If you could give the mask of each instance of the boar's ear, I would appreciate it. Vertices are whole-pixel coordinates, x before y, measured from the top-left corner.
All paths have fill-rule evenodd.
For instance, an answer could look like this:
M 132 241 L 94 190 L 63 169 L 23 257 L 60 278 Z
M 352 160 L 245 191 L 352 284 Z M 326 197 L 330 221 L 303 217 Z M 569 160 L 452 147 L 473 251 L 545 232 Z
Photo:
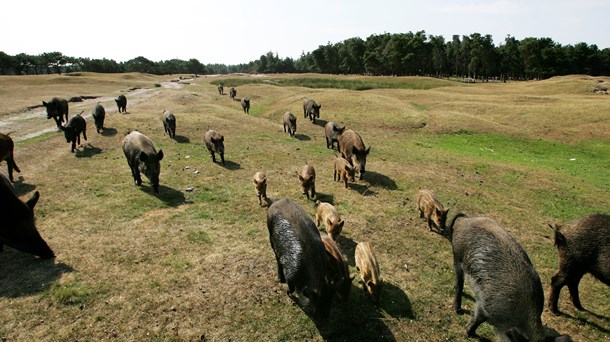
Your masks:
M 327 219 L 327 222 L 328 226 L 332 226 L 332 221 L 329 219 Z
M 27 206 L 32 210 L 33 210 L 40 196 L 39 192 L 37 190 L 33 195 L 26 203 Z
M 344 220 L 340 220 L 342 221 L 339 221 L 338 226 L 338 228 L 342 228 L 344 225 Z
M 254 177 L 252 180 L 255 185 L 258 185 L 258 183 L 256 179 Z
M 223 134 L 219 140 L 220 142 L 224 142 L 224 137 Z
M 366 286 L 370 289 L 374 288 L 375 285 L 374 284 L 371 280 L 369 280 L 366 282 Z
M 139 157 L 140 161 L 145 163 L 148 159 L 148 157 L 145 153 L 141 152 Z
M 305 180 L 301 175 L 298 175 L 299 180 L 302 182 L 306 181 Z
M 159 162 L 160 161 L 162 160 L 164 155 L 162 150 L 159 150 L 157 154 L 157 158 Z
M 43 103 L 43 106 L 47 107 L 48 106 L 48 102 L 47 104 L 44 100 L 42 103 Z
M 368 155 L 370 151 L 371 147 L 369 145 L 369 148 L 365 151 L 365 155 Z
M 318 199 L 315 204 L 317 205 L 315 206 L 319 206 L 321 203 L 320 199 L 319 201 Z
M 554 237 L 554 245 L 558 247 L 561 246 L 565 246 L 566 242 L 565 236 L 559 231 L 559 227 L 561 226 L 556 225 Z
M 354 146 L 352 146 L 352 154 L 356 155 L 359 154 L 359 150 Z

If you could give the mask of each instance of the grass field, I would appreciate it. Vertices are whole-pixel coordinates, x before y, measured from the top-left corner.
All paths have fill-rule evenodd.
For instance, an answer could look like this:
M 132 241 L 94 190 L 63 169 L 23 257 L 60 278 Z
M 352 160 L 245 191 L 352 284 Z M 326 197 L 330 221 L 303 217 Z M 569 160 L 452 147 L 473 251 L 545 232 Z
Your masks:
M 549 223 L 561 223 L 595 212 L 610 213 L 610 98 L 587 92 L 587 87 L 610 79 L 577 75 L 523 83 L 466 84 L 428 78 L 356 77 L 315 75 L 221 76 L 171 82 L 165 77 L 137 74 L 106 75 L 85 73 L 76 75 L 0 76 L 0 131 L 16 140 L 15 160 L 23 172 L 16 174 L 16 190 L 24 200 L 36 190 L 42 194 L 35 211 L 39 231 L 57 255 L 54 261 L 43 261 L 7 247 L 0 257 L 0 340 L 15 341 L 41 340 L 226 341 L 283 340 L 408 341 L 464 341 L 470 313 L 459 316 L 452 312 L 453 272 L 450 243 L 428 229 L 417 213 L 414 194 L 421 188 L 432 189 L 451 213 L 491 216 L 507 229 L 528 252 L 548 296 L 550 280 L 558 266 Z M 303 196 L 295 173 L 308 161 L 316 168 L 318 199 L 333 203 L 346 221 L 339 243 L 348 261 L 352 275 L 356 275 L 353 252 L 357 241 L 369 241 L 375 250 L 386 285 L 378 308 L 362 291 L 356 277 L 348 302 L 334 301 L 328 328 L 320 330 L 285 294 L 285 286 L 278 283 L 275 260 L 268 239 L 265 208 L 259 207 L 251 179 L 256 171 L 265 171 L 269 179 L 268 194 L 273 198 L 291 197 L 314 218 L 315 204 Z M 544 311 L 542 318 L 550 333 L 571 334 L 576 341 L 610 341 L 610 288 L 587 274 L 579 286 L 585 312 L 574 310 L 565 287 L 560 298 L 561 317 Z M 99 100 L 107 110 L 105 134 L 97 134 L 89 117 L 88 138 L 75 154 L 41 109 L 26 110 L 54 96 L 83 96 L 100 96 L 95 100 L 71 104 L 70 115 L 84 110 L 87 115 Z M 329 120 L 357 130 L 371 150 L 364 179 L 347 188 L 332 180 L 333 151 L 326 149 L 323 126 Z M 146 179 L 141 187 L 135 186 L 121 148 L 121 137 L 130 129 L 139 129 L 164 151 L 159 195 L 155 195 Z M 208 126 L 224 135 L 226 167 L 213 163 L 202 141 Z M 250 115 L 244 114 L 239 103 L 217 93 L 218 82 L 237 87 L 237 98 L 251 98 Z M 320 119 L 315 125 L 301 117 L 303 98 L 312 98 L 322 105 Z M 171 110 L 178 120 L 175 141 L 164 135 L 161 117 L 163 109 Z M 281 119 L 284 111 L 292 111 L 299 121 L 295 139 L 282 131 Z M 127 114 L 118 114 L 113 99 L 120 94 L 128 96 Z M 494 340 L 493 329 L 485 323 L 477 330 L 482 340 Z M 475 306 L 471 291 L 466 287 L 463 305 L 469 311 Z

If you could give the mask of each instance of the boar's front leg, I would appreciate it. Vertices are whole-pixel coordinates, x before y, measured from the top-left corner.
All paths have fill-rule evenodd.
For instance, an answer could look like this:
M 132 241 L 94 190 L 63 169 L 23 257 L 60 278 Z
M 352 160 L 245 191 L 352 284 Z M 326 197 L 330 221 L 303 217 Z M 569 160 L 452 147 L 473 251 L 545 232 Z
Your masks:
M 461 303 L 464 283 L 464 273 L 462 268 L 462 264 L 456 260 L 454 260 L 454 269 L 456 277 L 455 288 L 455 293 L 453 306 L 454 310 L 457 314 L 462 314 Z
M 476 336 L 476 331 L 479 325 L 487 320 L 487 315 L 486 317 L 485 313 L 481 307 L 477 304 L 475 311 L 475 312 L 468 325 L 467 331 L 467 335 L 468 337 L 472 337 Z
M 215 154 L 213 151 L 210 151 L 212 158 L 213 163 L 216 163 Z

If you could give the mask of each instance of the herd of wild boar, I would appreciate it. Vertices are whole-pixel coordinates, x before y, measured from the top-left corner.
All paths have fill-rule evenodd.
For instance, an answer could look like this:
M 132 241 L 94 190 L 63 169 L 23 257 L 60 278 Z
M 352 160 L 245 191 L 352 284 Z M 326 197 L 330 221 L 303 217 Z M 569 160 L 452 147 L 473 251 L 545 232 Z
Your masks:
M 417 194 L 416 207 L 430 230 L 449 240 L 452 248 L 455 279 L 453 310 L 460 314 L 463 289 L 465 280 L 475 295 L 476 305 L 467 328 L 467 336 L 475 336 L 478 325 L 486 321 L 493 326 L 498 339 L 504 341 L 571 341 L 570 336 L 547 337 L 540 318 L 545 304 L 542 283 L 525 250 L 501 225 L 488 217 L 469 217 L 459 212 L 449 221 L 447 210 L 431 190 L 422 189 Z M 267 225 L 271 247 L 276 259 L 279 281 L 288 285 L 287 294 L 314 320 L 325 320 L 329 315 L 334 295 L 345 302 L 348 298 L 354 277 L 350 274 L 347 262 L 338 244 L 345 222 L 332 204 L 317 200 L 315 222 L 306 211 L 290 198 L 274 200 L 267 197 L 268 178 L 263 170 L 258 170 L 253 178 L 259 206 L 267 206 Z M 610 286 L 610 215 L 593 214 L 562 225 L 552 225 L 559 261 L 559 271 L 552 277 L 548 305 L 552 313 L 559 314 L 558 301 L 560 290 L 567 285 L 572 302 L 577 309 L 583 310 L 579 297 L 578 284 L 587 272 Z M 33 209 L 40 195 L 38 191 L 25 203 L 20 200 L 12 187 L 13 171 L 21 172 L 13 157 L 14 144 L 9 135 L 0 133 L 0 161 L 5 160 L 8 166 L 8 177 L 0 172 L 0 216 L 4 218 L 0 230 L 0 252 L 4 245 L 44 258 L 53 258 L 55 254 L 40 235 L 35 225 Z M 333 166 L 333 179 L 348 189 L 348 182 L 355 182 L 356 172 L 363 181 L 370 145 L 367 149 L 360 134 L 329 120 L 324 128 L 327 149 L 337 149 Z M 149 180 L 155 193 L 159 193 L 159 180 L 163 150 L 157 151 L 151 139 L 137 131 L 131 131 L 122 139 L 122 148 L 136 185 L 142 185 L 141 173 Z M 378 305 L 382 297 L 383 283 L 378 260 L 371 244 L 363 240 L 356 245 L 354 259 L 364 289 Z M 53 118 L 74 152 L 81 136 L 86 140 L 86 120 L 79 113 L 68 119 L 68 103 L 65 99 L 55 98 L 44 104 L 48 119 Z M 313 165 L 307 164 L 296 174 L 305 196 L 309 199 L 316 200 L 316 172 Z M 224 136 L 209 127 L 204 136 L 204 143 L 215 164 L 217 153 L 224 167 Z M 163 131 L 173 140 L 176 133 L 176 116 L 170 110 L 162 110 Z M 309 98 L 303 102 L 304 117 L 314 123 L 320 116 L 321 105 Z M 105 108 L 98 102 L 91 112 L 98 134 L 104 131 Z M 282 117 L 284 131 L 294 138 L 297 128 L 297 118 L 288 110 Z M 119 112 L 126 112 L 127 98 L 123 95 L 115 99 Z M 250 100 L 244 96 L 240 102 L 245 114 L 249 114 Z M 233 101 L 238 91 L 231 86 L 229 94 Z M 223 84 L 217 86 L 220 95 L 224 94 Z M 321 235 L 319 231 L 322 223 L 327 235 Z

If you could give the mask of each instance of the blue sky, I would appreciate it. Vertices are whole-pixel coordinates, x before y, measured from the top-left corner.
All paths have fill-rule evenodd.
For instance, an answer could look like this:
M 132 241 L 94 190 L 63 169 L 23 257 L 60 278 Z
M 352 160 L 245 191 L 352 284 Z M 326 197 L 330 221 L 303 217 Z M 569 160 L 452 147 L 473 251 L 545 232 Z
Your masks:
M 425 31 L 429 35 L 442 35 L 449 41 L 453 35 L 491 34 L 496 45 L 502 43 L 508 34 L 520 39 L 528 37 L 548 37 L 563 45 L 584 42 L 597 45 L 601 49 L 610 47 L 610 0 L 489 0 L 430 0 L 426 1 L 400 0 L 377 1 L 311 0 L 307 1 L 275 0 L 249 1 L 245 0 L 211 1 L 192 0 L 154 1 L 106 0 L 97 2 L 65 0 L 37 1 L 3 1 L 2 6 L 3 18 L 0 22 L 0 51 L 13 55 L 23 52 L 29 54 L 56 51 L 75 57 L 106 58 L 123 61 L 140 56 L 156 61 L 175 58 L 184 59 L 196 58 L 204 64 L 213 63 L 234 64 L 248 62 L 269 51 L 277 52 L 280 57 L 298 58 L 303 51 L 311 51 L 328 42 L 334 43 L 353 37 L 365 38 L 373 34 Z

